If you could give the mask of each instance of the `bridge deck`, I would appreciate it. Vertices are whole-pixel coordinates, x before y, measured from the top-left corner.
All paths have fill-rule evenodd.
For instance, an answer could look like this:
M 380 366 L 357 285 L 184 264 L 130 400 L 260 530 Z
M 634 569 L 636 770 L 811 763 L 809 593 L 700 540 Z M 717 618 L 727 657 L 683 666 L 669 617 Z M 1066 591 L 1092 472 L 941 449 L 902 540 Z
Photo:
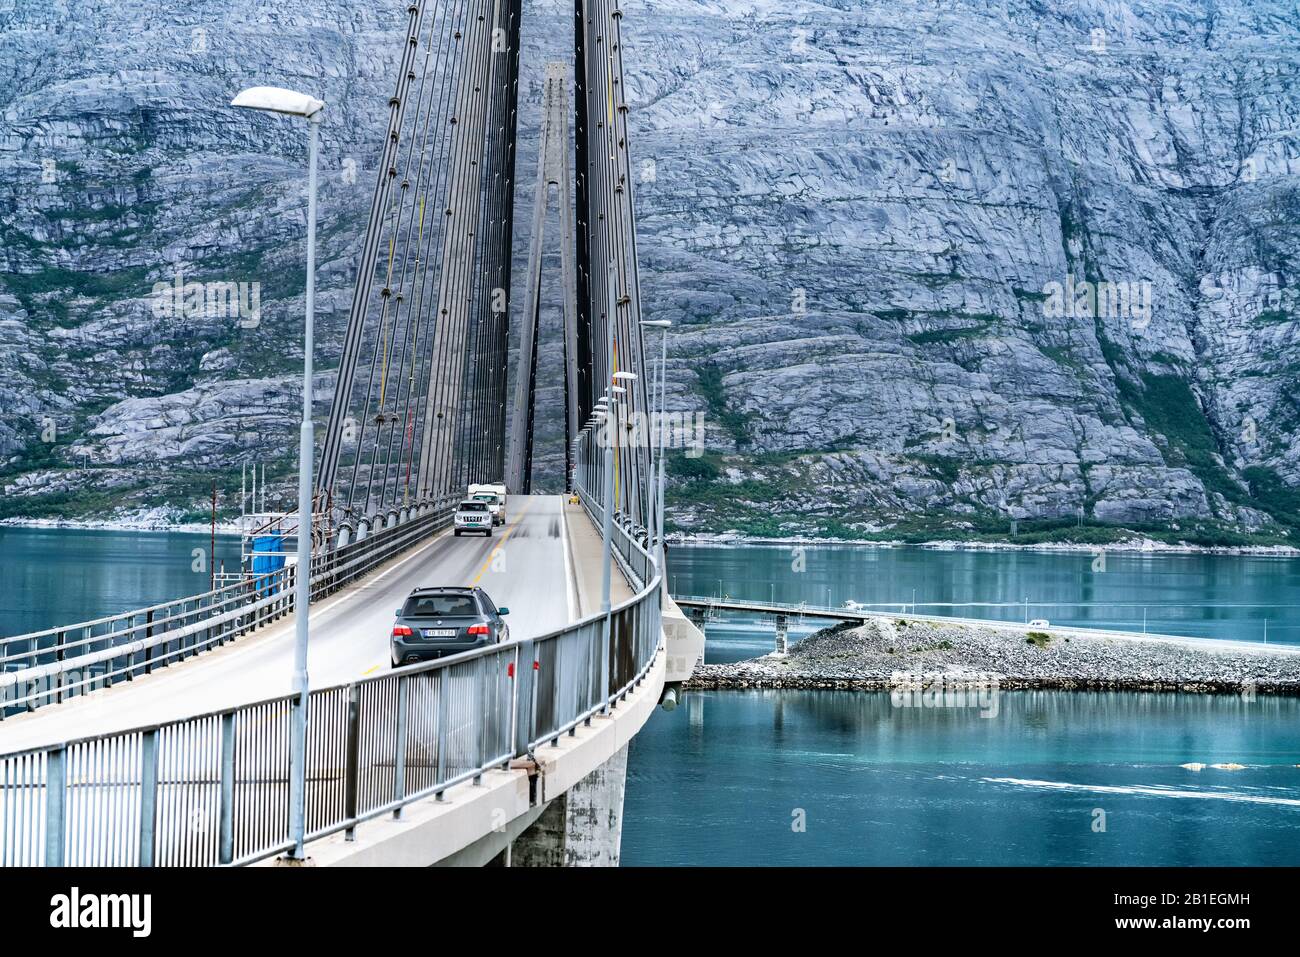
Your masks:
M 569 528 L 591 529 L 590 521 L 565 521 L 563 500 L 557 496 L 517 496 L 510 498 L 507 525 L 490 538 L 442 533 L 351 587 L 312 606 L 309 669 L 312 686 L 343 683 L 390 667 L 388 637 L 395 610 L 414 587 L 433 585 L 481 585 L 497 604 L 509 607 L 512 636 L 529 637 L 556 629 L 579 618 Z M 0 751 L 9 752 L 52 744 L 78 736 L 122 730 L 234 706 L 290 692 L 295 624 L 292 614 L 261 632 L 145 677 L 9 719 L 0 724 Z

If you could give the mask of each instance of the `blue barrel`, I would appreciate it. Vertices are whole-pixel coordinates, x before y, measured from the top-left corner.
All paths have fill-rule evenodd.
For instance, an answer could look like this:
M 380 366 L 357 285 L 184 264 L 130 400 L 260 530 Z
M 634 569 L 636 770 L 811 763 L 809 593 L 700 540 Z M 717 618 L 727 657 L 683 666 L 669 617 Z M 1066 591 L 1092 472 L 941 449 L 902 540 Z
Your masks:
M 285 558 L 283 554 L 258 554 L 267 552 L 284 553 L 284 536 L 280 534 L 269 534 L 255 537 L 253 541 L 254 550 L 252 571 L 255 575 L 266 576 L 257 578 L 255 586 L 258 592 L 266 592 L 272 583 L 270 573 L 279 572 L 285 565 Z

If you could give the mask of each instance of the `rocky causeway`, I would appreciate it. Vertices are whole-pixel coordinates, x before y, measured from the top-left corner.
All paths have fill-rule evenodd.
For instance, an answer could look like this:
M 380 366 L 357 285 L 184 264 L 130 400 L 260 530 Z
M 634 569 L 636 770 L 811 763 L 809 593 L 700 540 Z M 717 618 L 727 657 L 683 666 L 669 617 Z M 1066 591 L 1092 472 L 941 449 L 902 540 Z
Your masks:
M 1300 695 L 1300 649 L 1269 649 L 1257 644 L 1160 638 L 1057 630 L 1039 631 L 1018 627 L 953 624 L 881 617 L 862 624 L 845 624 L 819 631 L 792 646 L 789 653 L 724 664 L 707 664 L 697 667 L 687 689 L 889 690 L 904 687 L 1118 690 Z

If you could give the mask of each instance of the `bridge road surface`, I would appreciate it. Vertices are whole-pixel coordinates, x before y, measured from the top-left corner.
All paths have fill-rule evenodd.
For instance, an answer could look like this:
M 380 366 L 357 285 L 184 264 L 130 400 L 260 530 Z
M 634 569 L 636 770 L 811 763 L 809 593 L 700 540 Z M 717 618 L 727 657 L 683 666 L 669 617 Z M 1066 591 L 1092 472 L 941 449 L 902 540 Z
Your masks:
M 308 670 L 311 687 L 335 686 L 391 668 L 389 639 L 395 611 L 415 587 L 480 585 L 499 606 L 507 606 L 511 638 L 537 637 L 577 619 L 572 561 L 560 496 L 519 496 L 509 498 L 507 524 L 492 536 L 440 534 L 371 573 L 360 582 L 311 605 Z M 291 693 L 295 627 L 292 614 L 257 633 L 153 673 L 0 722 L 0 753 L 8 753 L 213 711 Z

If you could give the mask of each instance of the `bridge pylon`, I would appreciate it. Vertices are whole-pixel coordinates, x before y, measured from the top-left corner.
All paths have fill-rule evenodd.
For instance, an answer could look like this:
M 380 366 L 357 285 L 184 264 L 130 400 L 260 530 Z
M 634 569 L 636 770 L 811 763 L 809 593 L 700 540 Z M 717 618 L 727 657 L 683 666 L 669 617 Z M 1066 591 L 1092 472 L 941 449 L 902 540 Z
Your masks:
M 561 226 L 561 281 L 563 289 L 563 334 L 564 346 L 566 483 L 573 467 L 573 442 L 579 428 L 579 397 L 575 247 L 569 151 L 567 68 L 562 62 L 547 63 L 545 73 L 540 142 L 526 293 L 520 319 L 520 336 L 507 476 L 511 490 L 527 494 L 531 489 L 538 346 L 540 327 L 543 246 L 546 220 L 554 199 L 558 207 Z

